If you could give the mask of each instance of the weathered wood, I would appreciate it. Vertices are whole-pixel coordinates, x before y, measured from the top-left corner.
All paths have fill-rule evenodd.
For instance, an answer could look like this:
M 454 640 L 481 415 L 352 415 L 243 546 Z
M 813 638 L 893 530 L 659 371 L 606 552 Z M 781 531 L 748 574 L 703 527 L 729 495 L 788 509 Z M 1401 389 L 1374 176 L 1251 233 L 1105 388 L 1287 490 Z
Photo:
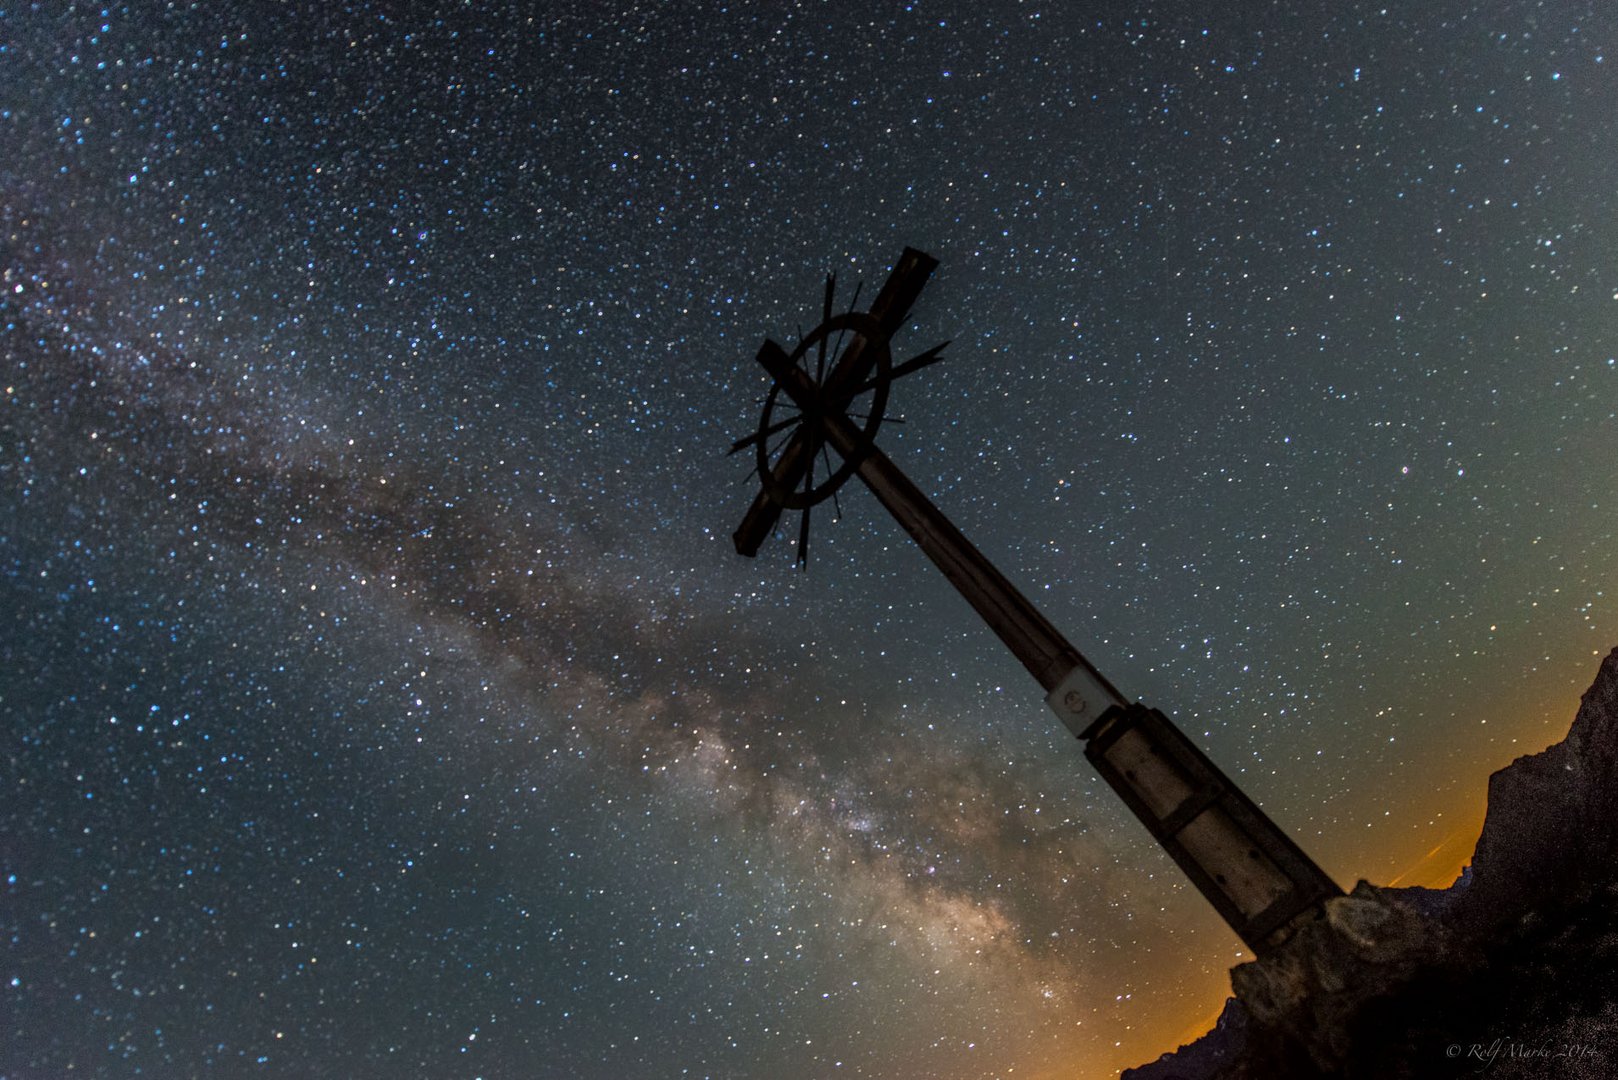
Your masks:
M 934 505 L 882 451 L 863 442 L 859 429 L 839 413 L 821 417 L 826 440 L 846 460 L 859 460 L 857 474 L 1045 690 L 1053 690 L 1076 666 L 1086 669 L 1111 697 L 1109 704 L 1124 704 L 1125 699 Z M 795 366 L 779 347 L 767 342 L 758 359 L 805 412 L 816 409 L 817 389 L 805 371 Z
M 1280 944 L 1305 920 L 1317 917 L 1325 900 L 1342 894 L 1340 888 L 1161 712 L 1127 700 L 1041 614 L 845 414 L 851 397 L 873 385 L 865 337 L 855 338 L 830 378 L 820 384 L 773 341 L 764 342 L 757 360 L 801 410 L 805 420 L 790 446 L 805 460 L 795 465 L 789 452 L 776 465 L 775 476 L 794 475 L 807 486 L 808 463 L 823 441 L 854 467 L 864 483 L 1047 692 L 1047 703 L 1085 745 L 1086 755 L 1245 943 L 1262 955 Z M 932 267 L 932 260 L 908 249 L 878 299 L 886 304 L 882 333 L 890 337 Z M 779 504 L 765 499 L 772 510 L 766 518 L 757 501 L 736 535 L 738 551 L 752 555 L 779 515 Z M 890 380 L 897 370 L 917 370 L 936 357 L 936 349 L 892 371 L 879 359 L 877 380 Z M 808 548 L 808 504 L 799 538 L 800 562 Z
M 1161 712 L 1137 703 L 1108 713 L 1084 735 L 1086 756 L 1242 940 L 1261 956 L 1289 936 L 1298 920 L 1311 917 L 1323 901 L 1342 894 L 1340 887 Z
M 1311 916 L 1325 899 L 1343 894 L 1339 886 L 1159 711 L 1130 703 L 1038 612 L 880 450 L 871 450 L 861 462 L 857 474 L 1046 691 L 1053 691 L 1079 669 L 1108 697 L 1085 711 L 1102 718 L 1082 734 L 1087 756 L 1237 934 L 1256 954 L 1264 954 L 1288 936 L 1297 920 Z M 841 453 L 857 447 L 858 431 L 842 417 L 827 418 L 827 441 Z M 1059 716 L 1068 719 L 1058 701 L 1051 701 Z

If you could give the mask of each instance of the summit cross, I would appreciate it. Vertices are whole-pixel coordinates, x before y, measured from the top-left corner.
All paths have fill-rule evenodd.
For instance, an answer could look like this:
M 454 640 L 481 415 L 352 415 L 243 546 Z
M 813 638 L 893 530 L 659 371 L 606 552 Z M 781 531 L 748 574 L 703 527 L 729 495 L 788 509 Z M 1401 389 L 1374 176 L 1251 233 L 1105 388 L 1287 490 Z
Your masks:
M 733 443 L 732 454 L 752 446 L 761 488 L 733 536 L 738 554 L 753 557 L 789 508 L 802 512 L 796 558 L 807 561 L 810 512 L 856 474 L 1045 690 L 1047 704 L 1083 745 L 1086 756 L 1242 940 L 1262 956 L 1286 939 L 1301 921 L 1317 917 L 1325 900 L 1343 894 L 1337 884 L 1160 711 L 1129 700 L 1044 617 L 875 444 L 893 380 L 941 360 L 944 344 L 895 365 L 889 348 L 938 263 L 931 256 L 907 247 L 866 312 L 853 310 L 834 315 L 835 277 L 827 279 L 820 324 L 790 352 L 766 338 L 756 357 L 772 380 L 757 431 Z M 817 460 L 825 478 L 816 484 Z

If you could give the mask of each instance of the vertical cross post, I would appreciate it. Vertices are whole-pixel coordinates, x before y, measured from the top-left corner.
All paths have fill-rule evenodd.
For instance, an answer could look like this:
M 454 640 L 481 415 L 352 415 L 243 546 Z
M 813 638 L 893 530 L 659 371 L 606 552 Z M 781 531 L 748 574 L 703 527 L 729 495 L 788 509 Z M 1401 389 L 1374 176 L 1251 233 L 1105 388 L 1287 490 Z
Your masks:
M 857 461 L 857 475 L 1046 691 L 1048 705 L 1084 744 L 1087 757 L 1244 942 L 1261 955 L 1286 938 L 1297 921 L 1313 916 L 1325 899 L 1342 894 L 1340 888 L 1160 711 L 1129 701 L 1026 599 L 881 450 L 868 443 L 844 413 L 847 392 L 870 374 L 845 354 L 830 383 L 818 387 L 775 342 L 765 341 L 757 360 L 806 414 L 817 417 L 819 436 L 847 461 Z M 896 329 L 936 262 L 908 248 L 882 295 L 892 294 L 882 325 Z M 752 555 L 779 515 L 756 501 L 736 534 L 737 551 Z M 789 458 L 777 462 L 778 477 Z

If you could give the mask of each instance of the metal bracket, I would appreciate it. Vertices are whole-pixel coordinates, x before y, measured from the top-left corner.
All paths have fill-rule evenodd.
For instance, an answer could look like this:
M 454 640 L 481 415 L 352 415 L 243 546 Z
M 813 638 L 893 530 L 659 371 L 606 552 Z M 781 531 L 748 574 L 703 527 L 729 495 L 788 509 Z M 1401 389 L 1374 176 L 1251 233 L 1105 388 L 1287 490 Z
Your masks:
M 1088 738 L 1088 728 L 1109 708 L 1121 702 L 1117 692 L 1105 684 L 1083 664 L 1078 664 L 1047 694 L 1046 701 L 1062 722 L 1077 738 Z

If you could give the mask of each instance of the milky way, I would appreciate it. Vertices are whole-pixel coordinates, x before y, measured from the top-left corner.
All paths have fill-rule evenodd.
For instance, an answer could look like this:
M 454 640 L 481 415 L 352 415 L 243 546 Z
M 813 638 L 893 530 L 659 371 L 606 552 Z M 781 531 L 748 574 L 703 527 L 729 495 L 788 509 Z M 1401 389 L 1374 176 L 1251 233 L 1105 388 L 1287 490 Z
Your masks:
M 874 17 L 866 5 L 512 9 L 373 5 L 47 6 L 0 13 L 4 364 L 0 472 L 6 792 L 0 823 L 5 1076 L 950 1076 L 1103 1076 L 1169 1048 L 1217 1010 L 1241 947 L 1084 761 L 1027 676 L 867 495 L 846 489 L 841 522 L 817 512 L 814 563 L 795 573 L 791 527 L 746 561 L 729 542 L 754 489 L 728 443 L 752 430 L 767 380 L 751 358 L 765 334 L 788 344 L 816 322 L 824 273 L 874 289 L 907 243 L 941 260 L 898 347 L 953 340 L 944 362 L 896 386 L 885 449 L 1123 690 L 1167 711 L 1338 879 L 1447 883 L 1471 850 L 1487 772 L 1558 737 L 1612 634 L 1618 428 L 1614 13 L 1599 5 L 1346 7 L 1330 15 L 1151 4 L 1097 19 L 1023 4 L 916 4 Z

